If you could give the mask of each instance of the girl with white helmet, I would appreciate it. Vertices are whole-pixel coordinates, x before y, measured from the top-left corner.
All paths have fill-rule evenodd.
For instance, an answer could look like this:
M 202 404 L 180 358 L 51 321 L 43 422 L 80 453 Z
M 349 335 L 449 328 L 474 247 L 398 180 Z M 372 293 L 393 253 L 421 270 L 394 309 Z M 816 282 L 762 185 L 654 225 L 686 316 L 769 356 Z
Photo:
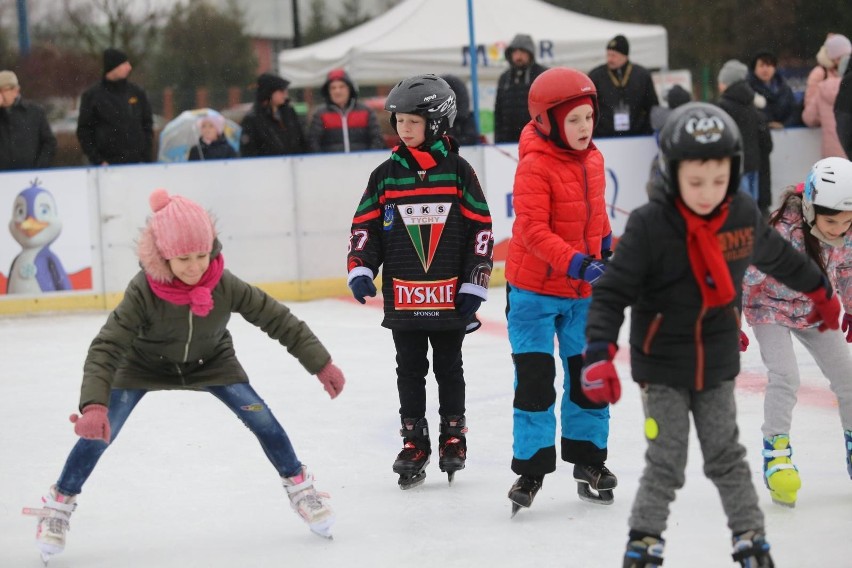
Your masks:
M 763 431 L 764 441 L 764 480 L 774 502 L 793 508 L 801 482 L 797 468 L 793 465 L 790 438 L 792 415 L 800 382 L 799 370 L 792 343 L 793 336 L 804 345 L 820 367 L 837 399 L 846 446 L 845 458 L 847 470 L 852 478 L 852 357 L 847 343 L 852 343 L 852 195 L 852 161 L 831 156 L 815 163 L 804 184 L 785 193 L 780 208 L 770 216 L 769 222 L 799 250 L 804 252 L 817 263 L 836 292 L 844 309 L 842 329 L 823 333 L 806 317 L 812 310 L 811 300 L 751 266 L 744 280 L 743 312 L 760 346 L 761 357 L 768 370 L 768 383 L 765 394 Z M 741 343 L 741 351 L 747 347 L 747 340 Z

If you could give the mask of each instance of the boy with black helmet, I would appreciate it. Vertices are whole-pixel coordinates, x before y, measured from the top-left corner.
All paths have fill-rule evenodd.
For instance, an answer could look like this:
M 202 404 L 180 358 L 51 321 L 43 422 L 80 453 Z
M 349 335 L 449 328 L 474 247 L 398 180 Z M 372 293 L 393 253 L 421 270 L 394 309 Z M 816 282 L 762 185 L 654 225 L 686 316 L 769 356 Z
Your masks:
M 611 247 L 611 232 L 604 197 L 606 183 L 603 156 L 591 140 L 598 113 L 596 90 L 591 80 L 580 71 L 556 66 L 537 76 L 530 89 L 528 103 L 531 120 L 520 135 L 519 158 L 513 189 L 514 221 L 506 264 L 508 329 L 515 369 L 515 394 L 513 404 L 513 448 L 512 471 L 519 475 L 509 492 L 513 515 L 522 507 L 530 507 L 546 476 L 556 470 L 556 379 L 557 360 L 563 367 L 560 447 L 562 460 L 573 463 L 580 498 L 599 504 L 612 504 L 616 478 L 606 467 L 609 414 L 608 404 L 595 404 L 584 397 L 579 384 L 586 317 L 594 284 L 603 273 Z M 558 340 L 558 357 L 554 356 L 554 335 Z
M 426 415 L 426 376 L 429 368 L 428 345 L 432 345 L 434 374 L 438 384 L 440 424 L 439 465 L 452 482 L 455 472 L 465 467 L 466 449 L 465 387 L 461 350 L 465 333 L 480 326 L 474 314 L 486 297 L 492 265 L 493 239 L 489 209 L 474 170 L 458 153 L 457 143 L 446 135 L 456 115 L 456 98 L 448 83 L 434 74 L 413 76 L 398 83 L 387 96 L 385 108 L 391 112 L 390 121 L 403 143 L 393 149 L 391 157 L 373 171 L 353 218 L 348 257 L 348 282 L 354 296 L 361 304 L 378 292 L 373 282 L 381 267 L 384 314 L 383 326 L 391 329 L 396 350 L 397 374 L 403 447 L 392 467 L 403 490 L 422 484 L 431 453 L 430 435 Z
M 662 536 L 676 490 L 684 485 L 691 412 L 705 460 L 704 473 L 717 486 L 733 537 L 733 559 L 743 566 L 763 568 L 774 566 L 764 534 L 764 521 L 743 447 L 738 440 L 733 381 L 739 371 L 739 313 L 742 278 L 751 263 L 795 290 L 805 291 L 815 305 L 810 317 L 836 330 L 840 306 L 815 262 L 798 252 L 775 231 L 764 224 L 753 198 L 738 190 L 742 166 L 742 141 L 734 120 L 720 108 L 706 103 L 689 103 L 675 110 L 660 133 L 659 179 L 651 188 L 651 202 L 633 211 L 607 271 L 596 286 L 589 314 L 582 384 L 589 399 L 613 403 L 620 398 L 620 384 L 613 361 L 625 308 L 631 307 L 630 360 L 634 380 L 642 386 L 646 414 L 645 431 L 648 442 L 645 467 L 629 521 L 630 533 L 623 566 L 629 568 L 661 565 L 664 545 Z

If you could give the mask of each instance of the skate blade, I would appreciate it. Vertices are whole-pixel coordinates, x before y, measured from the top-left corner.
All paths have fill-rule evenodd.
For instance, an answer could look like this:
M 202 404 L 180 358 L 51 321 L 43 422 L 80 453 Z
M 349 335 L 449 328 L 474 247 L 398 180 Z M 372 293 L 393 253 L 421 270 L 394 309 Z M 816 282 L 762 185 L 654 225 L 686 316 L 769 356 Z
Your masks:
M 401 490 L 407 490 L 415 488 L 420 486 L 425 482 L 426 474 L 422 473 L 409 478 L 400 477 L 398 483 Z
M 783 493 L 772 491 L 770 491 L 771 498 L 774 503 L 784 507 L 791 508 L 795 508 L 797 496 L 796 493 Z
M 579 498 L 584 501 L 595 504 L 604 505 L 611 505 L 614 501 L 614 495 L 612 489 L 603 489 L 596 492 L 592 489 L 588 483 L 578 482 L 577 490 Z
M 448 483 L 451 487 L 452 486 L 454 479 L 455 471 L 449 471 L 448 473 L 447 471 Z
M 334 523 L 334 518 L 330 518 L 320 522 L 309 525 L 311 532 L 321 537 L 329 540 L 333 540 L 333 536 L 331 532 L 331 528 Z
M 523 508 L 528 508 L 513 502 L 512 505 L 512 509 L 510 518 L 514 518 L 517 513 Z
M 40 552 L 41 559 L 44 566 L 48 566 L 49 561 L 53 555 L 48 553 Z

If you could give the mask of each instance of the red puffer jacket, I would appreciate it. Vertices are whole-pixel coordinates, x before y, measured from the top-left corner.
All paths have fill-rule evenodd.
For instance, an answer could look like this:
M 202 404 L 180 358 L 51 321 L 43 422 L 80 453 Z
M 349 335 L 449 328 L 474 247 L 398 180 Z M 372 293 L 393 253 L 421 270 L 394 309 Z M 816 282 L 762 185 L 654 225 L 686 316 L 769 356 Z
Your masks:
M 605 173 L 603 156 L 592 143 L 586 152 L 573 152 L 560 149 L 540 135 L 531 122 L 523 130 L 519 144 L 520 161 L 515 176 L 513 195 L 515 218 L 506 264 L 506 278 L 511 285 L 530 291 L 559 297 L 584 298 L 591 294 L 591 286 L 584 281 L 570 278 L 567 273 L 571 258 L 578 253 L 601 258 L 601 245 L 603 238 L 612 233 L 605 205 Z

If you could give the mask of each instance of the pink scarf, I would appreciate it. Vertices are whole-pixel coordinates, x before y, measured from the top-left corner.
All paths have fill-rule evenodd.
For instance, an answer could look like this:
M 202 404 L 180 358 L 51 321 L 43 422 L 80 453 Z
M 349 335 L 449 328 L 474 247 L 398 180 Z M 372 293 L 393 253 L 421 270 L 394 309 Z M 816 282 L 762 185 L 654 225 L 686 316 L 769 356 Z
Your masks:
M 177 305 L 184 305 L 189 304 L 193 314 L 202 317 L 207 316 L 214 306 L 212 291 L 220 281 L 224 268 L 223 254 L 219 254 L 210 261 L 209 266 L 197 284 L 191 286 L 186 284 L 177 278 L 173 278 L 170 282 L 162 283 L 156 281 L 146 274 L 147 280 L 151 289 L 158 298 Z

